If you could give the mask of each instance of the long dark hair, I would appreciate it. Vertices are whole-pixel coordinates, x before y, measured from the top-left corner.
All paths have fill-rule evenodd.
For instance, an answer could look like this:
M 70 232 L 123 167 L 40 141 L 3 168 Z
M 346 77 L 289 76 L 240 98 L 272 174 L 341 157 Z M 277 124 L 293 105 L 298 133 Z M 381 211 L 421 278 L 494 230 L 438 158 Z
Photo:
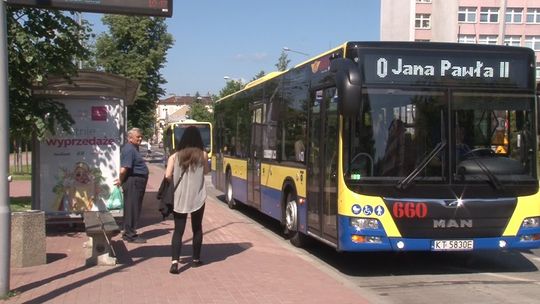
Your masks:
M 185 129 L 177 148 L 177 158 L 180 166 L 185 170 L 191 166 L 192 166 L 194 170 L 195 165 L 201 165 L 204 160 L 204 154 L 203 152 L 204 146 L 200 132 L 196 126 L 190 126 Z

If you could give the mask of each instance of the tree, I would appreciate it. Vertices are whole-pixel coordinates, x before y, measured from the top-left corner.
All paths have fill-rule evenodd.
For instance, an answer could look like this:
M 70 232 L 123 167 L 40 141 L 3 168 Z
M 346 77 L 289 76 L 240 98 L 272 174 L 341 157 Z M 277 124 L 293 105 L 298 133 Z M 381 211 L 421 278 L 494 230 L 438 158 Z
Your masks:
M 6 11 L 8 30 L 8 76 L 10 111 L 10 133 L 18 138 L 24 137 L 29 139 L 33 134 L 42 137 L 48 131 L 55 134 L 58 126 L 65 131 L 69 131 L 74 121 L 63 104 L 46 98 L 38 98 L 32 94 L 31 88 L 47 85 L 47 75 L 63 76 L 67 79 L 77 74 L 77 61 L 88 59 L 90 52 L 84 47 L 84 43 L 91 37 L 91 30 L 86 21 L 80 25 L 65 12 L 8 6 Z
M 209 122 L 213 123 L 213 113 L 208 110 L 206 105 L 202 103 L 202 99 L 198 91 L 195 95 L 194 100 L 191 105 L 190 110 L 188 113 L 190 118 L 198 121 L 202 121 Z
M 225 87 L 220 91 L 219 96 L 221 98 L 234 93 L 243 89 L 244 85 L 243 86 L 242 82 L 234 80 L 228 80 L 226 83 Z
M 263 77 L 266 75 L 264 71 L 265 70 L 262 70 L 254 76 L 251 81 L 253 81 Z
M 292 60 L 288 59 L 287 53 L 284 51 L 282 51 L 277 63 L 275 65 L 278 70 L 279 71 L 283 71 L 287 70 L 289 62 Z
M 96 61 L 98 65 L 108 72 L 120 75 L 140 82 L 140 90 L 133 105 L 128 107 L 128 127 L 135 126 L 141 128 L 146 136 L 150 136 L 155 122 L 155 101 L 165 94 L 165 90 L 161 87 L 166 81 L 160 71 L 166 62 L 166 55 L 173 43 L 172 35 L 168 33 L 164 18 L 154 17 L 140 17 L 113 15 L 107 15 L 102 18 L 102 22 L 109 27 L 109 33 L 105 33 L 99 36 L 96 43 Z

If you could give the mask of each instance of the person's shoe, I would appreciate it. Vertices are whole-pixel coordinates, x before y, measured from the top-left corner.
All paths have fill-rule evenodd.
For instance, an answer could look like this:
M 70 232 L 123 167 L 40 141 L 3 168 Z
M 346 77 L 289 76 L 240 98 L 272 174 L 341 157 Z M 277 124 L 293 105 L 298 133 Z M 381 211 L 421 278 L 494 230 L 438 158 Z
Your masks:
M 178 274 L 179 272 L 178 267 L 178 263 L 172 263 L 170 267 L 169 273 L 170 272 L 172 274 Z
M 200 260 L 193 260 L 192 263 L 192 267 L 197 268 L 195 267 L 199 267 L 203 265 L 203 262 Z

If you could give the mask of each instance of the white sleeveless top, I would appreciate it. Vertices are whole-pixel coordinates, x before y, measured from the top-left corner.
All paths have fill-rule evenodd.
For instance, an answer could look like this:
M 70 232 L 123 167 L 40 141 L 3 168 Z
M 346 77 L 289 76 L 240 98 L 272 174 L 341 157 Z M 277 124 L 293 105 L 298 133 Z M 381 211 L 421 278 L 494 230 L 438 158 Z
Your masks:
M 191 166 L 187 169 L 174 194 L 174 212 L 179 213 L 191 213 L 201 208 L 205 202 L 207 194 L 204 177 L 204 169 L 203 165 L 195 167 Z M 174 184 L 178 183 L 183 170 L 178 164 L 175 156 L 175 165 L 173 171 L 173 176 Z

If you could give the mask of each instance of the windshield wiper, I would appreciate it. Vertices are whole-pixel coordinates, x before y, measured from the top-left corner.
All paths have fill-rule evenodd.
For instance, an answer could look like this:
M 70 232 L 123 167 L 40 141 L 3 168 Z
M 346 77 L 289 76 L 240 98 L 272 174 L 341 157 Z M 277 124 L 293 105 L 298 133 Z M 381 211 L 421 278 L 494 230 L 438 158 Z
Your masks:
M 489 180 L 491 185 L 497 190 L 501 190 L 503 187 L 499 180 L 498 179 L 491 171 L 480 159 L 476 157 L 472 157 L 471 160 L 472 160 L 476 163 L 483 173 L 487 176 Z
M 422 161 L 410 174 L 401 180 L 396 184 L 396 187 L 401 190 L 405 190 L 412 182 L 418 175 L 440 151 L 442 151 L 446 145 L 446 141 L 443 141 L 438 143 L 435 147 Z

